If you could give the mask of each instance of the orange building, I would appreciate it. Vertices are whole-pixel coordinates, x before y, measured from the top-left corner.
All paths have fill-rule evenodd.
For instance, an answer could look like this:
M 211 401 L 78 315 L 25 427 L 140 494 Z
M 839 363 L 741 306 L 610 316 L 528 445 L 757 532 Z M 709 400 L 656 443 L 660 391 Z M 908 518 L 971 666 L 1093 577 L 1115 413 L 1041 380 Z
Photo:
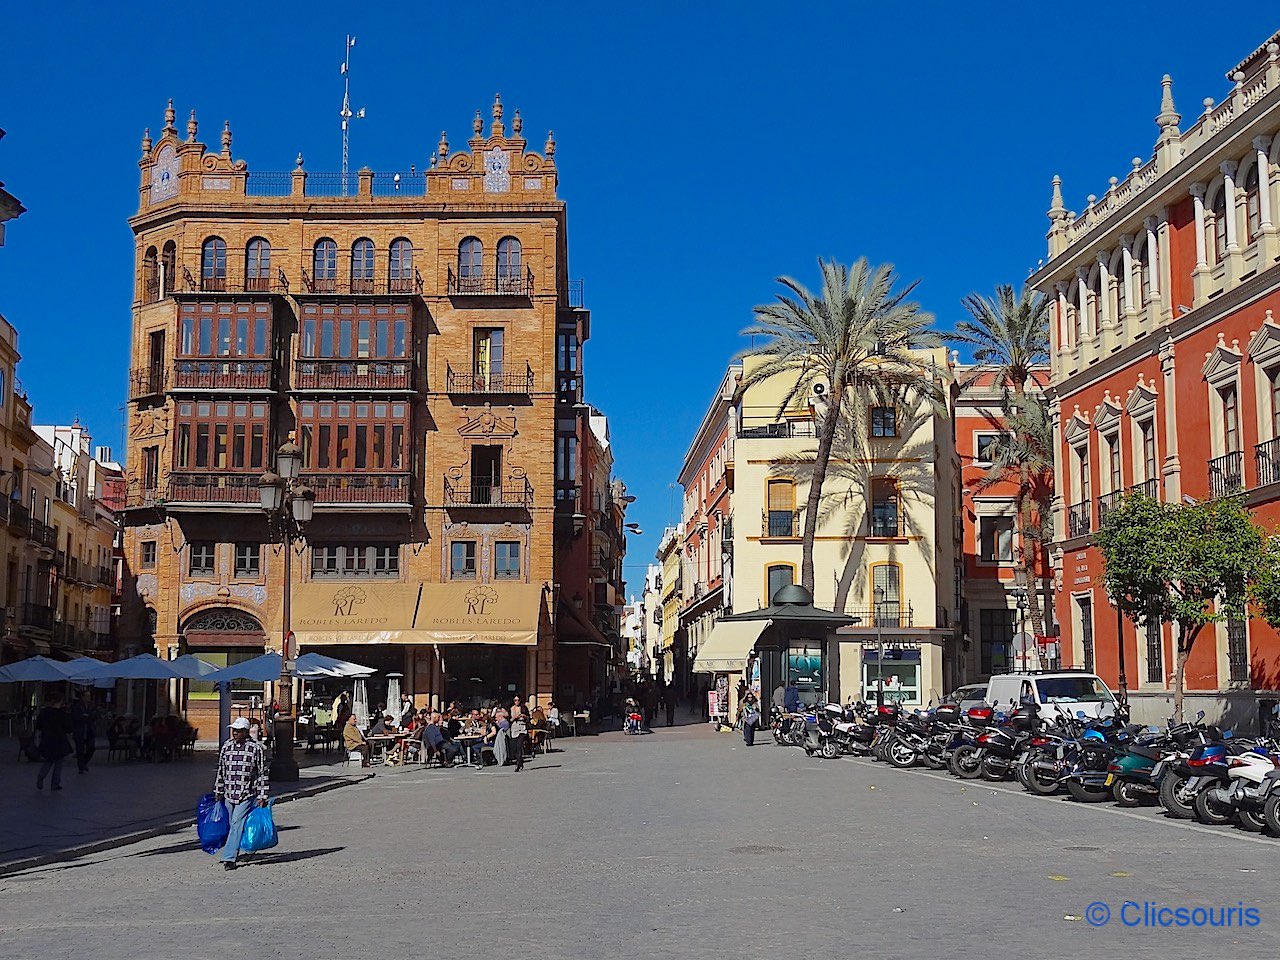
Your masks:
M 1076 213 L 1068 211 L 1055 176 L 1048 237 L 1049 259 L 1030 281 L 1054 301 L 1052 394 L 1058 455 L 1053 556 L 1065 663 L 1096 669 L 1112 686 L 1119 683 L 1121 653 L 1135 720 L 1167 720 L 1175 658 L 1171 630 L 1121 620 L 1101 587 L 1102 565 L 1091 536 L 1121 493 L 1138 487 L 1168 503 L 1243 492 L 1259 523 L 1273 529 L 1280 521 L 1280 214 L 1280 44 L 1279 32 L 1226 73 L 1232 85 L 1220 105 L 1206 98 L 1204 112 L 1184 126 L 1165 75 L 1152 159 L 1134 158 L 1131 171 Z M 1259 619 L 1222 624 L 1199 637 L 1186 666 L 1187 710 L 1201 709 L 1233 726 L 1252 727 L 1280 690 L 1280 637 Z

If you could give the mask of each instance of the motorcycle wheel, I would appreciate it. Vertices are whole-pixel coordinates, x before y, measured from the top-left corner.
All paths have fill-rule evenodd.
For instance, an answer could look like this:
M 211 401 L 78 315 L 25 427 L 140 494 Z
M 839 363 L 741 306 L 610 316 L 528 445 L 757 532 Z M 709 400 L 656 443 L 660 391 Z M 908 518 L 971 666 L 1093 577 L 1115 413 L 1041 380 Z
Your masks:
M 1112 786 L 1112 794 L 1117 806 L 1131 808 L 1140 806 L 1142 802 L 1142 795 L 1133 783 L 1122 779 L 1117 779 Z
M 1274 835 L 1280 836 L 1280 794 L 1276 794 L 1268 798 L 1264 805 L 1262 813 L 1264 821 Z
M 916 751 L 904 742 L 894 741 L 885 752 L 889 762 L 894 766 L 901 769 L 909 768 L 915 765 L 917 758 Z
M 991 782 L 1001 782 L 1007 779 L 1009 771 L 1008 767 L 1002 768 L 992 762 L 992 758 L 986 756 L 983 760 L 980 766 L 979 771 L 981 778 Z
M 839 759 L 840 754 L 840 750 L 837 744 L 831 740 L 827 740 L 822 744 L 821 755 L 824 759 L 831 760 Z
M 1224 804 L 1215 797 L 1214 793 L 1217 788 L 1211 785 L 1202 789 L 1197 793 L 1194 803 L 1195 817 L 1199 822 L 1211 825 L 1223 825 L 1231 823 L 1234 818 L 1235 808 L 1229 804 Z
M 1158 797 L 1160 804 L 1169 815 L 1178 819 L 1193 819 L 1195 815 L 1193 802 L 1186 803 L 1179 799 L 1180 788 L 1186 783 L 1186 778 L 1173 773 L 1168 773 L 1161 780 Z
M 1111 789 L 1104 787 L 1090 787 L 1075 779 L 1069 779 L 1067 783 L 1067 788 L 1072 797 L 1079 802 L 1086 803 L 1092 803 L 1103 802 L 1111 797 Z
M 1236 811 L 1237 822 L 1240 827 L 1248 832 L 1257 833 L 1261 833 L 1266 829 L 1267 825 L 1261 814 L 1255 811 L 1241 809 Z
M 965 779 L 976 779 L 981 775 L 982 757 L 982 749 L 974 745 L 963 745 L 953 752 L 950 764 L 950 771 L 958 777 Z
M 923 763 L 931 769 L 938 770 L 946 768 L 947 764 L 945 757 L 940 753 L 932 753 L 927 750 L 921 756 Z
M 1015 778 L 1026 791 L 1031 789 L 1028 783 L 1028 764 L 1015 763 L 1012 768 Z
M 1043 796 L 1047 796 L 1056 793 L 1060 784 L 1056 776 L 1042 773 L 1035 768 L 1034 761 L 1030 761 L 1025 765 L 1026 771 L 1024 784 L 1030 792 Z

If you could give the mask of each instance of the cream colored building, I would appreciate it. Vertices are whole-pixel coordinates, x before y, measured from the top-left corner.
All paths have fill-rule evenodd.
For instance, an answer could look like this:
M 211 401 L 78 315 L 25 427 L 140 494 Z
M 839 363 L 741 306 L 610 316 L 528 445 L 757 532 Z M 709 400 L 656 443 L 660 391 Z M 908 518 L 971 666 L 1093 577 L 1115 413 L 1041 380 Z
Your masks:
M 683 524 L 664 529 L 657 554 L 661 572 L 658 583 L 660 618 L 660 639 L 662 654 L 659 663 L 654 663 L 654 670 L 669 682 L 678 677 L 677 658 L 682 666 L 685 661 L 684 632 L 680 629 L 679 614 L 683 602 L 682 557 L 681 548 L 684 538 Z
M 839 440 L 827 477 L 815 544 L 815 605 L 861 618 L 861 623 L 841 630 L 838 643 L 825 644 L 820 636 L 791 648 L 788 671 L 806 699 L 874 699 L 879 676 L 883 675 L 886 697 L 917 706 L 940 698 L 953 681 L 946 664 L 955 659 L 958 468 L 951 431 L 952 368 L 945 349 L 922 353 L 948 400 L 945 409 L 933 410 L 923 405 L 868 408 L 863 412 L 860 441 Z M 736 614 L 766 606 L 779 587 L 800 580 L 804 508 L 808 494 L 808 458 L 816 449 L 816 426 L 826 401 L 814 395 L 780 412 L 778 407 L 792 385 L 779 377 L 748 387 L 727 410 L 733 590 L 726 608 Z M 699 651 L 706 665 L 744 664 L 753 640 L 738 629 L 735 650 L 708 648 Z M 747 382 L 758 360 L 745 359 L 742 382 Z M 731 692 L 744 667 L 736 671 L 708 671 L 729 674 Z

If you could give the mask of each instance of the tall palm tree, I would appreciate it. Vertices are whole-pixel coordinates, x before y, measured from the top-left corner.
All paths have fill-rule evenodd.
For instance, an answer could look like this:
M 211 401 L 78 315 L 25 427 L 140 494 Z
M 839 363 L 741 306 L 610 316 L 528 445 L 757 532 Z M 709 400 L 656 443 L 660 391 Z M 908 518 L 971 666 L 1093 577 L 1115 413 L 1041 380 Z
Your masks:
M 1048 515 L 1048 499 L 1037 489 L 1042 478 L 1050 474 L 1053 466 L 1052 433 L 1047 413 L 1042 403 L 1028 403 L 1027 386 L 1036 368 L 1046 365 L 1050 358 L 1049 327 L 1049 300 L 1025 285 L 1016 295 L 1011 284 L 997 285 L 994 298 L 971 293 L 961 302 L 969 314 L 946 339 L 970 348 L 977 366 L 969 381 L 994 373 L 994 384 L 1002 389 L 1005 416 L 1011 432 L 992 447 L 993 466 L 988 473 L 987 485 L 1017 473 L 1016 507 L 1019 520 L 1019 563 L 1026 586 L 1034 633 L 1042 634 L 1044 619 L 1036 582 L 1036 562 L 1041 550 L 1041 526 Z M 1032 519 L 1038 509 L 1038 522 Z
M 796 379 L 779 405 L 779 414 L 799 398 L 807 397 L 814 383 L 823 381 L 829 391 L 825 416 L 819 422 L 802 533 L 801 585 L 812 592 L 814 585 L 814 547 L 823 489 L 839 424 L 862 424 L 868 406 L 893 403 L 909 396 L 927 398 L 930 403 L 942 404 L 942 393 L 929 364 L 913 351 L 938 344 L 930 328 L 933 318 L 908 299 L 917 284 L 912 283 L 898 290 L 892 265 L 873 266 L 863 257 L 850 266 L 819 259 L 822 287 L 816 295 L 791 277 L 776 278 L 786 289 L 774 302 L 754 308 L 755 324 L 742 333 L 762 340 L 740 355 L 763 360 L 739 385 L 738 396 L 751 386 L 776 376 Z M 865 437 L 865 430 L 851 429 L 850 436 Z

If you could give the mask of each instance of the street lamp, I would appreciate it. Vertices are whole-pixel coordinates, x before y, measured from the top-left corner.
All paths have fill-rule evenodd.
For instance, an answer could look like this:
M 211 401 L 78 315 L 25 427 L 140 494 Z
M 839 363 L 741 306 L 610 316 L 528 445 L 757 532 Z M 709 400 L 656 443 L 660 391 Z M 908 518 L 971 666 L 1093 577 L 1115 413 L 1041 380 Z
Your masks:
M 292 667 L 296 651 L 292 649 L 291 612 L 292 556 L 294 544 L 305 541 L 304 527 L 312 520 L 316 493 L 299 480 L 302 458 L 301 447 L 288 441 L 276 453 L 276 472 L 269 470 L 262 475 L 258 484 L 261 504 L 268 522 L 268 537 L 272 543 L 278 535 L 283 548 L 284 562 L 283 567 L 281 669 L 276 696 L 279 708 L 274 721 L 274 753 L 270 768 L 270 778 L 276 782 L 298 781 L 299 769 L 294 754 L 294 722 L 292 696 Z
M 883 707 L 884 703 L 883 676 L 883 650 L 882 619 L 880 613 L 880 607 L 885 595 L 885 588 L 877 585 L 874 589 L 874 617 L 876 625 L 877 643 L 877 705 L 878 709 Z
M 1011 588 L 1009 592 L 1014 599 L 1018 618 L 1018 627 L 1017 634 L 1020 644 L 1024 646 L 1022 669 L 1029 669 L 1029 658 L 1025 646 L 1026 641 L 1025 632 L 1025 618 L 1029 606 L 1026 587 L 1016 586 Z M 1038 663 L 1038 649 L 1037 651 L 1037 665 Z

